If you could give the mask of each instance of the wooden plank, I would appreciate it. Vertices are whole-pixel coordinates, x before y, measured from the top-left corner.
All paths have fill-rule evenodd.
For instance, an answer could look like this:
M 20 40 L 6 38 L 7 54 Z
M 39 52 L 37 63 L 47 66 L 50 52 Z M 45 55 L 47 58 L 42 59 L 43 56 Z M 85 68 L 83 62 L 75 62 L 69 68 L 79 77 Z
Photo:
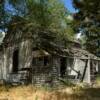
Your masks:
M 88 60 L 87 58 L 86 62 L 83 74 L 81 81 L 82 82 L 83 82 L 86 72 L 86 70 L 88 66 Z

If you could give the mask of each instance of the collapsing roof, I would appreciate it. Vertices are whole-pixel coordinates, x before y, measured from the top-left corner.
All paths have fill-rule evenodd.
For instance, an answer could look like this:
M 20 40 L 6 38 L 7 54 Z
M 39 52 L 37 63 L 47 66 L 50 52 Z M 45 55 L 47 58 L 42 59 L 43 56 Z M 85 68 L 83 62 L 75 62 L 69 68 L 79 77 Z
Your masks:
M 73 57 L 76 57 L 82 59 L 87 59 L 100 60 L 100 58 L 91 53 L 86 50 L 79 48 L 74 48 L 76 47 L 72 48 L 63 50 L 66 52 L 69 52 L 69 55 Z
M 32 55 L 33 55 L 34 58 L 42 57 L 47 56 L 49 56 L 53 54 L 59 56 L 64 57 L 73 58 L 86 59 L 99 60 L 100 60 L 100 58 L 96 56 L 93 54 L 92 54 L 89 52 L 80 48 L 69 48 L 71 49 L 66 49 L 62 50 L 63 52 L 63 54 L 58 54 L 50 53 L 44 50 L 37 50 L 33 51 Z
M 93 54 L 92 54 L 89 52 L 81 48 L 80 43 L 76 41 L 69 41 L 68 40 L 69 44 L 73 44 L 70 48 L 64 49 L 64 47 L 62 47 L 56 44 L 51 41 L 52 42 L 47 43 L 48 47 L 48 49 L 46 48 L 41 48 L 44 50 L 38 50 L 34 51 L 33 49 L 33 57 L 37 57 L 48 56 L 51 54 L 65 57 L 77 57 L 81 59 L 89 59 L 100 60 L 100 58 L 99 58 Z M 32 33 L 28 33 L 28 34 L 21 31 L 20 32 L 20 27 L 19 30 L 15 30 L 17 31 L 13 33 L 15 34 L 10 33 L 9 31 L 8 35 L 7 33 L 4 39 L 3 38 L 3 42 L 0 47 L 0 50 L 2 50 L 3 46 L 7 44 L 17 42 L 21 42 L 23 38 L 24 39 L 28 39 L 33 38 L 33 34 Z M 52 49 L 49 48 L 52 47 Z

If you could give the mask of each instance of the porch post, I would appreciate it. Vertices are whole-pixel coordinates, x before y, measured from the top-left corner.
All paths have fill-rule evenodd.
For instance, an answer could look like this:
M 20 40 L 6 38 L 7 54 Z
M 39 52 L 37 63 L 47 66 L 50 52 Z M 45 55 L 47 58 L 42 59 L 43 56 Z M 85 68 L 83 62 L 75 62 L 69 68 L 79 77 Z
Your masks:
M 87 75 L 87 83 L 90 83 L 91 81 L 90 68 L 90 58 L 88 61 L 88 65 L 87 72 L 88 70 Z

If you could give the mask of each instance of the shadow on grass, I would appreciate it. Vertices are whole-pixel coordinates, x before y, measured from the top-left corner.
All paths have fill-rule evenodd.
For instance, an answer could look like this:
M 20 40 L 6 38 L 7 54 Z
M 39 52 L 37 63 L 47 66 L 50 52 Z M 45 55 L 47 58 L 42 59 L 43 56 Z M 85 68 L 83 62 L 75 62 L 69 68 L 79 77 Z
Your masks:
M 72 92 L 74 93 L 71 94 L 65 92 L 67 91 L 63 92 L 62 91 L 60 92 L 57 91 L 53 94 L 56 96 L 57 100 L 100 100 L 100 88 L 86 88 L 88 89 L 84 89 L 76 91 L 76 90 Z
M 88 96 L 92 98 L 99 98 L 99 99 L 97 99 L 95 100 L 100 100 L 100 94 L 100 88 L 89 88 L 81 90 L 83 91 L 83 95 L 86 96 Z M 93 100 L 94 100 L 94 99 L 90 99 Z

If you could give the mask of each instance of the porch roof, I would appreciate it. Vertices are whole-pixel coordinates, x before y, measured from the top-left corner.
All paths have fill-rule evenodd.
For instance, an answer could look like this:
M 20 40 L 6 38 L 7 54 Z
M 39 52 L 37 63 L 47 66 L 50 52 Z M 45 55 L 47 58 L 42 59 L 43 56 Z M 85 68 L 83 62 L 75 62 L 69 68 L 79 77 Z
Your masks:
M 36 58 L 47 56 L 51 56 L 50 55 L 47 51 L 43 50 L 36 50 L 32 52 L 33 57 Z
M 64 49 L 64 51 L 69 53 L 70 56 L 68 57 L 72 56 L 70 57 L 76 57 L 82 59 L 87 59 L 100 60 L 100 58 L 86 50 L 79 48 L 78 48 L 72 47 L 74 48 Z

